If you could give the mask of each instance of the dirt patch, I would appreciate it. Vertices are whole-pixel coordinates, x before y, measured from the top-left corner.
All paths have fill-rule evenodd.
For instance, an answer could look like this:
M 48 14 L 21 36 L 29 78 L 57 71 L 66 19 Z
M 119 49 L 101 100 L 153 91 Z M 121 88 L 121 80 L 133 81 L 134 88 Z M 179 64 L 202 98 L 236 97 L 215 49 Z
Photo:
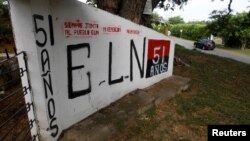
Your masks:
M 30 133 L 30 127 L 27 115 L 27 107 L 25 103 L 24 96 L 23 88 L 21 84 L 20 72 L 19 69 L 18 62 L 16 58 L 12 58 L 12 59 L 0 63 L 0 140 L 9 141 L 29 140 L 31 136 Z
M 14 43 L 2 43 L 4 42 L 0 43 L 0 53 L 5 53 L 5 50 L 6 48 L 9 53 L 14 53 L 15 45 Z

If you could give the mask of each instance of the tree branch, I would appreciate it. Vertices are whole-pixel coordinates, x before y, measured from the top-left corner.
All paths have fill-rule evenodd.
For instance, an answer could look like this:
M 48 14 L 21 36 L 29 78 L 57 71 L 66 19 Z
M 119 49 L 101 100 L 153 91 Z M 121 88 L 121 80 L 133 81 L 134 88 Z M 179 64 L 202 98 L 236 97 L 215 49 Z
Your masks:
M 231 5 L 233 0 L 230 0 L 228 6 L 228 15 L 232 12 Z
M 156 8 L 156 7 L 160 1 L 163 1 L 161 0 L 152 0 L 152 9 Z M 165 1 L 166 0 L 164 0 L 164 1 Z

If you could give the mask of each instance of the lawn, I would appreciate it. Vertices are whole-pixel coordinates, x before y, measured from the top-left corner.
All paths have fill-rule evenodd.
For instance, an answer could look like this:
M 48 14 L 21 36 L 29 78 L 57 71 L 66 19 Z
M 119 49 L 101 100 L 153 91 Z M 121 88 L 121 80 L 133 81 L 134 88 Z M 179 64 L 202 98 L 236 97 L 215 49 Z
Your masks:
M 250 49 L 240 50 L 242 49 L 236 48 L 237 49 L 233 48 L 228 48 L 222 47 L 224 48 L 219 48 L 221 49 L 235 53 L 248 56 L 250 57 Z
M 120 132 L 114 136 L 115 140 L 119 141 L 123 140 L 142 141 L 207 141 L 207 125 L 212 124 L 250 124 L 250 66 L 236 61 L 215 56 L 204 54 L 198 51 L 192 50 L 187 50 L 178 46 L 175 52 L 177 56 L 190 65 L 190 67 L 184 66 L 174 66 L 174 74 L 191 78 L 191 87 L 186 91 L 163 104 L 158 106 L 153 106 L 143 114 L 138 116 L 133 122 L 127 125 L 118 126 Z

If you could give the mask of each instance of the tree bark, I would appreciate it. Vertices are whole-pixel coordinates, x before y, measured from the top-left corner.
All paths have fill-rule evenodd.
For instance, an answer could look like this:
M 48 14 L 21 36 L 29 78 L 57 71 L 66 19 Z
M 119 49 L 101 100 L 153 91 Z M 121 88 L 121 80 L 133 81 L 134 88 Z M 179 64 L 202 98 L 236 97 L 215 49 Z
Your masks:
M 118 12 L 120 8 L 120 4 L 122 0 L 97 0 L 97 7 L 104 10 L 114 14 L 118 15 L 119 12 Z
M 143 15 L 144 8 L 147 0 L 123 0 L 121 4 L 121 8 L 119 12 L 119 14 L 120 16 L 130 20 L 136 23 L 140 23 L 142 15 Z
M 120 16 L 139 24 L 142 24 L 148 26 L 150 25 L 150 21 L 151 17 L 150 15 L 143 15 L 144 8 L 147 0 L 97 0 L 97 7 L 104 10 L 109 12 Z M 162 0 L 152 0 L 152 9 L 156 8 L 157 4 Z

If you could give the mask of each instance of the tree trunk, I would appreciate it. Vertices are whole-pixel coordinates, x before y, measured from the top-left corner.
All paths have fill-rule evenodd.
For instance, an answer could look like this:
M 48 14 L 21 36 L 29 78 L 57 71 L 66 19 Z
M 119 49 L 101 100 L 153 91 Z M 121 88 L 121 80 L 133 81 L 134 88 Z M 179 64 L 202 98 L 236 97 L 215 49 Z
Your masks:
M 97 7 L 104 10 L 114 14 L 118 15 L 119 12 L 118 12 L 120 8 L 120 4 L 122 0 L 97 0 Z
M 120 16 L 132 21 L 136 23 L 140 23 L 144 8 L 145 4 L 146 4 L 146 0 L 97 0 L 97 4 L 98 8 L 102 9 L 109 12 Z
M 151 24 L 150 23 L 151 16 L 147 15 L 143 15 L 144 8 L 147 0 L 97 0 L 97 4 L 98 8 L 102 9 L 109 12 L 120 16 L 139 24 L 139 23 L 147 26 Z M 160 0 L 152 0 L 152 9 L 154 9 L 156 7 Z
M 246 40 L 241 40 L 241 45 L 242 43 L 241 50 L 245 50 L 246 46 Z
M 141 18 L 140 24 L 141 24 L 147 27 L 151 28 L 152 27 L 151 24 L 152 23 L 151 19 L 151 15 L 147 15 L 143 14 Z
M 120 16 L 130 20 L 136 23 L 140 23 L 144 9 L 145 5 L 147 0 L 123 0 L 121 4 L 121 7 L 119 13 Z

